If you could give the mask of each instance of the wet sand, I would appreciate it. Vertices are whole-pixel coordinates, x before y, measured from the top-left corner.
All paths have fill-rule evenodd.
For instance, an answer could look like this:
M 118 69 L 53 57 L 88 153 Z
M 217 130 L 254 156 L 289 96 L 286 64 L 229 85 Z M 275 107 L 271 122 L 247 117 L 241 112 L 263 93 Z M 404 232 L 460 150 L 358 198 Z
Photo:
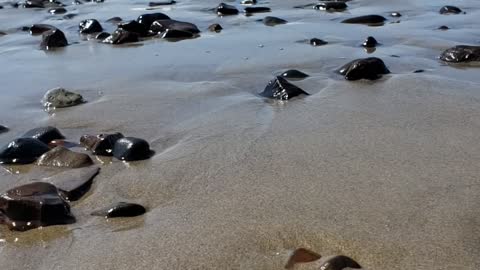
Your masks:
M 0 227 L 0 265 L 5 269 L 283 269 L 291 250 L 304 246 L 323 255 L 344 254 L 355 259 L 366 269 L 415 269 L 462 270 L 480 268 L 479 146 L 480 132 L 480 80 L 477 67 L 451 66 L 439 62 L 437 57 L 444 49 L 459 44 L 479 44 L 478 19 L 480 5 L 474 0 L 442 2 L 351 1 L 346 12 L 334 13 L 291 8 L 308 1 L 276 1 L 268 4 L 273 12 L 246 17 L 242 15 L 220 18 L 204 10 L 220 3 L 215 1 L 185 1 L 157 10 L 177 19 L 195 23 L 202 31 L 200 38 L 170 43 L 157 39 L 141 42 L 136 46 L 112 46 L 84 40 L 76 32 L 78 23 L 83 19 L 96 18 L 111 32 L 116 27 L 103 22 L 114 15 L 131 20 L 144 13 L 148 2 L 107 1 L 103 3 L 66 7 L 80 14 L 72 20 L 56 20 L 44 10 L 0 9 L 0 24 L 9 35 L 0 37 L 0 75 L 2 79 L 1 122 L 12 130 L 0 135 L 2 145 L 31 128 L 42 125 L 55 125 L 73 142 L 86 133 L 117 132 L 146 139 L 157 154 L 147 161 L 129 163 L 99 159 L 102 169 L 89 193 L 71 207 L 78 223 L 65 226 L 55 226 L 19 233 Z M 274 75 L 291 68 L 296 68 L 312 76 L 294 83 L 311 94 L 284 102 L 265 100 L 257 95 Z M 381 57 L 392 73 L 375 82 L 348 82 L 333 71 L 352 59 L 368 56 Z M 51 23 L 64 31 L 71 45 L 59 51 L 47 53 L 37 49 L 41 39 L 12 29 L 33 23 Z M 39 101 L 46 90 L 57 86 L 73 89 L 82 94 L 89 102 L 80 106 L 58 110 L 52 116 L 43 111 Z M 90 216 L 90 212 L 120 199 L 140 203 L 148 208 L 147 215 L 127 219 L 107 220 Z M 53 173 L 50 169 L 28 166 L 17 166 L 0 171 L 0 191 Z M 388 23 L 380 27 L 340 24 L 342 19 L 364 14 L 379 14 L 399 23 Z M 369 34 L 382 43 L 373 54 L 367 54 L 359 45 Z M 289 24 L 269 27 L 255 21 L 269 15 L 289 20 Z M 438 10 L 445 4 L 456 5 L 466 11 L 465 15 L 439 15 Z M 316 48 L 296 41 L 315 37 L 329 41 L 328 45 Z M 208 24 L 219 22 L 225 29 L 219 34 L 207 32 Z M 392 10 L 404 14 L 400 19 L 387 17 Z M 441 32 L 435 28 L 447 24 L 451 30 Z M 314 269 L 304 265 L 297 269 Z M 424 68 L 424 73 L 411 73 Z

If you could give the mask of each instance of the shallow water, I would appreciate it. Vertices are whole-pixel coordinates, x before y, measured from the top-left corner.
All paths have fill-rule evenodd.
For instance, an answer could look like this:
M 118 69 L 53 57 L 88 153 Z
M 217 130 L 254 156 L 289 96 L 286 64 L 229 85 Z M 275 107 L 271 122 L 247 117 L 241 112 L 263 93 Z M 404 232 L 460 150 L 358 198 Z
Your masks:
M 2 145 L 33 126 L 55 125 L 73 142 L 86 133 L 115 132 L 145 138 L 157 153 L 150 160 L 127 164 L 107 159 L 97 160 L 102 170 L 88 195 L 71 207 L 78 223 L 66 226 L 56 226 L 20 233 L 0 228 L 0 265 L 5 269 L 283 269 L 291 250 L 300 247 L 309 248 L 323 255 L 343 254 L 354 258 L 366 269 L 478 269 L 480 265 L 479 161 L 480 157 L 480 80 L 477 67 L 445 65 L 436 59 L 445 48 L 460 44 L 479 44 L 478 20 L 480 9 L 479 1 L 350 1 L 345 12 L 337 13 L 291 8 L 311 1 L 270 1 L 271 13 L 218 17 L 206 9 L 217 6 L 217 1 L 180 1 L 175 5 L 155 9 L 175 19 L 196 23 L 202 32 L 200 38 L 175 42 L 154 39 L 141 42 L 136 46 L 110 46 L 80 37 L 76 31 L 80 20 L 96 17 L 109 32 L 116 28 L 104 20 L 117 15 L 128 21 L 145 12 L 148 1 L 107 1 L 100 4 L 69 5 L 66 10 L 79 15 L 70 20 L 59 20 L 44 10 L 0 8 L 0 30 L 8 33 L 0 38 L 0 55 L 2 91 L 0 124 L 8 126 L 12 131 L 0 135 Z M 274 75 L 293 67 L 311 75 L 306 80 L 292 82 L 311 94 L 284 102 L 266 101 L 257 95 Z M 392 73 L 375 82 L 348 82 L 333 71 L 353 59 L 368 56 L 381 57 Z M 40 39 L 16 29 L 34 23 L 50 23 L 64 31 L 71 45 L 54 53 L 38 50 Z M 48 114 L 42 110 L 40 99 L 47 90 L 57 86 L 74 89 L 88 99 L 89 103 Z M 120 200 L 135 201 L 148 207 L 148 213 L 141 217 L 106 221 L 88 214 L 92 211 Z M 0 171 L 0 191 L 56 172 L 30 166 L 17 166 Z M 364 14 L 380 14 L 390 20 L 382 27 L 341 24 L 342 19 Z M 370 34 L 382 44 L 373 54 L 367 54 L 359 45 Z M 269 28 L 255 20 L 277 15 L 290 23 Z M 457 5 L 468 13 L 459 15 L 439 15 L 438 10 L 445 4 Z M 297 41 L 315 37 L 329 41 L 327 46 L 315 47 Z M 205 31 L 210 23 L 220 23 L 225 30 L 218 34 Z M 387 17 L 393 11 L 401 12 L 402 18 Z M 442 25 L 450 26 L 448 31 L 435 30 Z M 411 73 L 424 68 L 424 73 Z

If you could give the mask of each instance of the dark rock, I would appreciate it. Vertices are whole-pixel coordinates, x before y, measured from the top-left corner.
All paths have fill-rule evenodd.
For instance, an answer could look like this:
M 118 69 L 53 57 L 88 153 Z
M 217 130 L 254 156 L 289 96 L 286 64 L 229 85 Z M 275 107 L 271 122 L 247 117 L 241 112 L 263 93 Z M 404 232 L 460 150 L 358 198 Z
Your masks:
M 317 38 L 313 38 L 309 40 L 309 43 L 313 46 L 320 46 L 328 44 L 329 43 L 325 41 Z
M 60 14 L 64 14 L 68 12 L 67 11 L 65 8 L 59 7 L 61 8 L 53 8 L 48 10 L 48 12 L 54 15 Z
M 290 269 L 294 267 L 296 264 L 301 263 L 306 263 L 315 261 L 321 258 L 321 255 L 307 249 L 303 248 L 299 248 L 292 252 L 292 253 L 286 265 L 285 266 L 286 269 Z
M 123 29 L 119 28 L 120 29 L 115 30 L 111 35 L 102 41 L 104 43 L 112 44 L 116 45 L 121 44 L 135 42 L 139 41 L 139 37 L 138 34 L 127 31 Z
M 150 28 L 150 30 L 154 33 L 164 32 L 167 30 L 176 30 L 180 31 L 189 32 L 193 34 L 196 34 L 200 32 L 196 25 L 192 24 L 192 23 L 173 20 L 169 19 L 170 20 L 160 20 L 153 22 Z
M 413 73 L 422 73 L 426 71 L 422 69 L 418 69 L 418 70 L 413 71 Z
M 401 17 L 402 15 L 398 12 L 393 12 L 389 14 L 391 15 L 389 16 L 394 17 Z
M 383 24 L 386 20 L 387 19 L 382 16 L 378 15 L 367 15 L 363 16 L 355 17 L 343 20 L 342 23 L 357 24 L 363 24 L 375 26 L 373 25 L 379 25 Z
M 53 141 L 56 140 L 60 140 L 65 138 L 60 132 L 57 128 L 51 126 L 47 126 L 45 127 L 40 127 L 32 129 L 26 132 L 22 137 L 23 138 L 31 138 L 36 139 L 46 144 L 48 144 Z
M 243 5 L 253 5 L 257 4 L 257 0 L 242 0 L 241 3 Z
M 10 230 L 24 231 L 44 226 L 67 224 L 75 223 L 75 219 L 70 210 L 70 206 L 62 196 L 60 191 L 53 184 L 42 182 L 34 182 L 29 184 L 23 185 L 9 190 L 0 196 L 0 222 L 6 224 Z
M 81 104 L 85 102 L 82 96 L 79 94 L 65 90 L 64 88 L 59 87 L 48 90 L 40 101 L 45 108 L 49 109 L 62 108 L 74 106 Z
M 146 212 L 146 208 L 141 205 L 132 203 L 120 202 L 103 209 L 92 212 L 91 215 L 96 216 L 102 216 L 106 218 L 127 217 L 132 217 L 142 215 Z
M 438 26 L 438 30 L 445 30 L 443 31 L 450 29 L 448 26 L 443 25 L 439 27 Z
M 43 8 L 45 7 L 44 2 L 43 0 L 27 0 L 23 5 L 24 8 Z
M 118 139 L 124 138 L 123 134 L 119 133 L 115 133 L 113 134 L 101 134 L 96 136 L 94 135 L 83 135 L 80 139 L 80 144 L 84 146 L 86 149 L 91 150 L 94 155 L 107 156 L 113 156 L 113 149 L 115 144 Z
M 215 8 L 215 12 L 220 16 L 229 15 L 237 15 L 239 12 L 237 8 L 231 5 L 225 4 L 226 3 L 221 3 Z
M 176 1 L 172 0 L 169 0 L 165 1 L 161 1 L 153 2 L 149 2 L 148 6 L 152 7 L 159 6 L 168 5 L 172 5 L 176 3 Z
M 370 36 L 362 43 L 363 48 L 364 47 L 369 48 L 377 47 L 376 46 L 378 43 L 376 39 L 374 37 Z
M 89 34 L 94 33 L 101 32 L 103 29 L 101 25 L 97 20 L 93 19 L 88 19 L 80 22 L 79 27 L 79 32 L 83 34 Z
M 134 161 L 147 159 L 151 157 L 152 153 L 149 146 L 148 142 L 142 139 L 131 137 L 123 137 L 125 138 L 118 139 L 115 143 L 113 150 L 113 156 L 118 159 L 124 161 Z
M 62 17 L 62 18 L 67 20 L 72 19 L 78 15 L 79 14 L 67 14 Z
M 136 21 L 128 21 L 130 22 L 120 23 L 118 24 L 118 28 L 128 31 L 132 33 L 136 33 L 138 35 L 142 37 L 147 37 L 145 36 L 149 35 L 149 29 L 145 24 L 139 23 Z
M 94 167 L 89 167 L 77 169 L 72 169 L 58 174 L 51 177 L 42 179 L 42 182 L 47 182 L 52 184 L 56 186 L 61 192 L 66 200 L 71 201 L 77 201 L 89 191 L 93 183 L 93 180 L 100 170 L 100 168 L 93 166 Z
M 345 2 L 333 1 L 323 1 L 313 6 L 314 9 L 330 11 L 344 11 L 348 7 Z
M 63 32 L 57 29 L 53 29 L 55 30 L 50 30 L 42 34 L 42 41 L 40 46 L 42 49 L 49 50 L 55 48 L 68 46 L 68 43 L 65 36 Z
M 212 32 L 216 32 L 219 33 L 223 28 L 220 24 L 216 23 L 215 24 L 211 24 L 208 28 L 208 30 Z
M 270 16 L 267 16 L 262 20 L 265 25 L 270 26 L 274 26 L 280 24 L 284 24 L 289 23 L 285 20 L 277 17 Z
M 117 24 L 118 23 L 122 22 L 122 18 L 118 17 L 113 17 L 108 19 L 107 18 L 106 22 L 113 23 Z
M 38 35 L 42 34 L 47 31 L 56 29 L 57 28 L 51 25 L 45 24 L 35 24 L 30 27 L 29 28 L 30 34 L 33 35 Z
M 92 159 L 86 154 L 74 152 L 62 146 L 58 146 L 43 154 L 37 161 L 37 165 L 42 166 L 60 167 L 77 168 L 86 167 L 92 165 L 93 163 Z
M 167 29 L 162 35 L 161 37 L 167 39 L 186 39 L 194 37 L 194 34 L 190 32 L 178 30 L 171 29 Z
M 6 127 L 2 125 L 0 125 L 0 134 L 3 133 L 8 132 L 9 129 Z
M 148 29 L 149 29 L 153 22 L 159 20 L 167 20 L 171 18 L 165 14 L 161 13 L 153 13 L 151 14 L 144 14 L 139 16 L 136 21 L 141 24 L 145 25 L 147 30 Z
M 84 3 L 78 0 L 75 0 L 71 3 L 74 5 L 80 5 Z
M 304 91 L 296 86 L 290 83 L 285 79 L 283 77 L 277 76 L 275 79 L 271 80 L 260 95 L 269 98 L 283 100 L 287 100 L 292 98 L 301 94 L 310 95 Z
M 281 76 L 288 79 L 303 79 L 309 76 L 309 75 L 302 72 L 298 70 L 292 69 L 290 70 L 288 70 L 282 73 Z
M 459 8 L 455 6 L 451 6 L 448 5 L 444 6 L 439 10 L 440 15 L 441 14 L 458 14 L 462 13 L 462 10 Z
M 476 61 L 480 61 L 480 46 L 479 46 L 458 45 L 458 46 L 453 47 L 446 50 L 441 54 L 440 58 L 442 61 L 454 63 L 469 62 Z
M 7 145 L 0 149 L 0 164 L 28 164 L 33 162 L 39 157 L 46 152 L 50 150 L 48 145 L 36 139 L 30 138 L 19 138 L 11 142 Z
M 340 255 L 336 256 L 334 256 L 329 258 L 325 258 L 321 264 L 322 265 L 318 268 L 320 269 L 325 270 L 342 270 L 346 268 L 360 269 L 361 267 L 359 264 L 352 259 L 346 256 Z
M 246 7 L 244 10 L 245 13 L 248 14 L 257 13 L 261 13 L 270 12 L 271 10 L 270 8 L 266 7 Z
M 370 58 L 357 59 L 350 62 L 346 64 L 339 69 L 339 73 L 345 76 L 345 79 L 350 80 L 356 80 L 363 79 L 374 80 L 380 78 L 382 74 L 386 74 L 390 73 L 390 72 L 381 59 L 374 57 L 368 57 Z
M 109 37 L 110 37 L 110 33 L 104 32 L 102 32 L 98 34 L 95 37 L 95 39 L 100 40 L 104 40 Z

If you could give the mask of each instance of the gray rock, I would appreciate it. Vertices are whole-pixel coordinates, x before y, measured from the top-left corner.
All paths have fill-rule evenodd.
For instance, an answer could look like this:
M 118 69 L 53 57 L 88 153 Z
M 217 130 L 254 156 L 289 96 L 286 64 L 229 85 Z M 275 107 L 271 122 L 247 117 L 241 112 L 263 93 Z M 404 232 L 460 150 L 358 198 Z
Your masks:
M 64 88 L 59 87 L 48 90 L 41 101 L 44 107 L 51 109 L 69 107 L 81 104 L 85 102 L 82 96 L 79 94 L 65 90 Z

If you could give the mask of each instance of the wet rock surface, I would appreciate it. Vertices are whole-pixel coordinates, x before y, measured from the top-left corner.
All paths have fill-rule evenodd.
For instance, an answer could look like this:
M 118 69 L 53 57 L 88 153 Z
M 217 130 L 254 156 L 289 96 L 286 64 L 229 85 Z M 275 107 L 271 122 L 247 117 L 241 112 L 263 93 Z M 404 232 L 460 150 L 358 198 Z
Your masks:
M 480 61 L 480 46 L 459 45 L 454 47 L 453 47 L 446 50 L 440 55 L 440 59 L 443 61 L 453 63 L 465 63 L 477 61 Z
M 49 13 L 52 14 L 56 15 L 60 14 L 64 14 L 68 12 L 67 11 L 65 8 L 61 8 L 62 7 L 58 8 L 53 8 L 48 10 Z
M 100 167 L 92 166 L 88 167 L 76 169 L 72 169 L 47 178 L 42 179 L 42 182 L 46 182 L 50 183 L 54 185 L 61 191 L 62 195 L 66 200 L 71 201 L 76 201 L 83 197 L 90 189 L 93 183 L 94 178 L 97 176 L 100 171 Z
M 299 248 L 295 250 L 294 250 L 289 258 L 288 262 L 285 266 L 286 269 L 290 269 L 294 268 L 295 265 L 301 263 L 307 263 L 315 261 L 321 258 L 321 255 L 310 250 L 303 248 Z
M 149 2 L 148 6 L 153 7 L 159 6 L 170 5 L 176 4 L 176 1 L 172 0 L 170 1 L 161 1 Z
M 377 40 L 374 37 L 370 36 L 362 43 L 362 45 L 363 47 L 368 48 L 372 48 L 377 46 L 378 44 Z
M 24 231 L 44 226 L 67 224 L 75 223 L 75 219 L 70 211 L 70 207 L 66 200 L 62 197 L 61 193 L 54 185 L 43 182 L 35 182 L 10 189 L 0 196 L 0 223 L 6 224 L 11 230 Z
M 329 43 L 321 39 L 315 38 L 313 38 L 309 40 L 309 43 L 313 46 L 322 46 L 327 44 Z
M 141 37 L 145 37 L 149 35 L 149 29 L 150 25 L 147 26 L 147 23 L 143 24 L 133 20 L 128 22 L 122 23 L 120 23 L 117 25 L 119 29 L 122 29 L 131 33 L 134 33 Z M 143 19 L 144 22 L 147 19 Z
M 459 8 L 455 6 L 445 5 L 447 6 L 443 6 L 439 11 L 440 14 L 458 14 L 462 13 L 462 10 Z
M 94 155 L 107 156 L 113 156 L 113 149 L 115 144 L 118 139 L 124 138 L 124 135 L 120 133 L 114 133 L 112 134 L 86 135 L 83 135 L 80 139 L 80 144 L 84 146 L 86 149 L 91 150 Z
M 221 3 L 215 8 L 215 12 L 220 16 L 229 15 L 237 15 L 239 12 L 237 8 L 231 5 L 225 4 L 226 3 Z
M 318 10 L 335 11 L 344 11 L 348 7 L 346 3 L 345 2 L 337 1 L 321 1 L 320 3 L 313 6 L 313 8 Z
M 174 30 L 179 31 L 188 32 L 192 34 L 196 34 L 200 32 L 200 31 L 196 25 L 192 23 L 174 20 L 168 19 L 170 20 L 158 20 L 152 23 L 150 27 L 150 31 L 154 33 L 164 32 L 168 30 Z
M 304 94 L 305 95 L 310 95 L 298 87 L 290 83 L 285 79 L 283 77 L 277 76 L 275 79 L 271 80 L 265 88 L 263 92 L 260 93 L 260 95 L 266 97 L 274 99 L 283 100 L 288 100 L 296 96 Z
M 162 33 L 161 38 L 170 39 L 186 39 L 193 38 L 194 36 L 194 34 L 190 32 L 186 31 L 171 29 L 167 29 L 166 31 Z
M 82 96 L 79 94 L 72 92 L 60 87 L 59 87 L 48 90 L 41 100 L 43 106 L 48 109 L 63 108 L 74 106 L 81 104 L 85 102 Z
M 39 157 L 46 152 L 50 150 L 48 146 L 44 143 L 36 139 L 30 138 L 20 138 L 16 139 L 0 149 L 0 164 L 28 164 L 34 162 Z
M 0 134 L 3 133 L 8 132 L 9 129 L 6 127 L 2 125 L 0 125 Z
M 53 29 L 55 30 L 50 30 L 43 33 L 42 36 L 42 41 L 40 45 L 41 49 L 48 50 L 67 46 L 68 44 L 67 40 L 63 32 L 58 29 Z
M 386 20 L 386 18 L 382 16 L 378 15 L 363 15 L 365 16 L 360 16 L 347 19 L 343 20 L 342 23 L 353 24 L 364 24 L 374 26 L 378 25 L 382 25 Z
M 115 143 L 113 150 L 113 156 L 118 159 L 124 161 L 131 161 L 144 160 L 150 158 L 153 154 L 147 141 L 138 138 L 130 137 L 125 137 L 117 140 Z
M 372 57 L 368 57 L 370 58 L 357 59 L 350 62 L 341 67 L 338 72 L 342 75 L 344 75 L 345 79 L 350 80 L 355 80 L 364 79 L 373 80 L 380 79 L 381 75 L 391 73 L 380 58 Z
M 56 29 L 57 28 L 53 26 L 48 24 L 33 24 L 30 28 L 29 26 L 29 31 L 31 35 L 38 35 L 42 34 L 47 31 Z
M 138 42 L 139 40 L 139 35 L 135 33 L 127 31 L 123 29 L 117 29 L 109 36 L 102 41 L 104 43 L 116 45 L 127 43 Z
M 281 76 L 287 79 L 303 79 L 309 76 L 309 75 L 298 70 L 292 69 L 291 69 L 282 73 Z
M 220 30 L 223 30 L 223 28 L 220 24 L 216 23 L 215 24 L 211 24 L 208 28 L 209 31 L 218 33 L 222 31 Z
M 92 159 L 86 154 L 75 152 L 68 149 L 62 146 L 58 146 L 43 154 L 37 161 L 37 165 L 42 166 L 60 167 L 77 168 L 89 166 L 93 164 Z
M 340 255 L 336 255 L 338 256 L 333 256 L 326 258 L 322 258 L 322 262 L 320 268 L 318 269 L 327 270 L 333 270 L 354 269 L 360 269 L 361 267 L 357 262 L 350 258 L 346 256 Z
M 273 26 L 281 24 L 284 24 L 289 23 L 285 20 L 277 17 L 270 16 L 266 16 L 262 21 L 265 25 L 269 26 Z
M 46 144 L 48 144 L 54 140 L 58 140 L 65 139 L 65 138 L 57 128 L 51 126 L 48 126 L 44 127 L 38 127 L 30 130 L 25 133 L 22 137 L 23 138 L 31 138 L 36 139 Z
M 266 7 L 247 7 L 244 9 L 244 13 L 249 14 L 257 13 L 261 13 L 270 12 L 271 10 L 270 8 Z
M 97 20 L 93 19 L 88 19 L 80 22 L 79 27 L 79 32 L 83 34 L 90 34 L 94 33 L 101 32 L 103 29 L 101 25 Z
M 122 22 L 122 18 L 118 17 L 113 17 L 108 19 L 104 22 L 112 23 L 116 24 Z
M 163 13 L 151 13 L 149 14 L 143 14 L 138 17 L 136 21 L 141 24 L 142 24 L 147 28 L 145 29 L 149 29 L 153 22 L 159 20 L 166 20 L 170 19 L 170 17 Z
M 141 205 L 133 203 L 121 202 L 119 202 L 103 209 L 92 212 L 91 215 L 96 216 L 101 216 L 106 218 L 129 217 L 133 217 L 142 215 L 146 213 L 146 208 Z

